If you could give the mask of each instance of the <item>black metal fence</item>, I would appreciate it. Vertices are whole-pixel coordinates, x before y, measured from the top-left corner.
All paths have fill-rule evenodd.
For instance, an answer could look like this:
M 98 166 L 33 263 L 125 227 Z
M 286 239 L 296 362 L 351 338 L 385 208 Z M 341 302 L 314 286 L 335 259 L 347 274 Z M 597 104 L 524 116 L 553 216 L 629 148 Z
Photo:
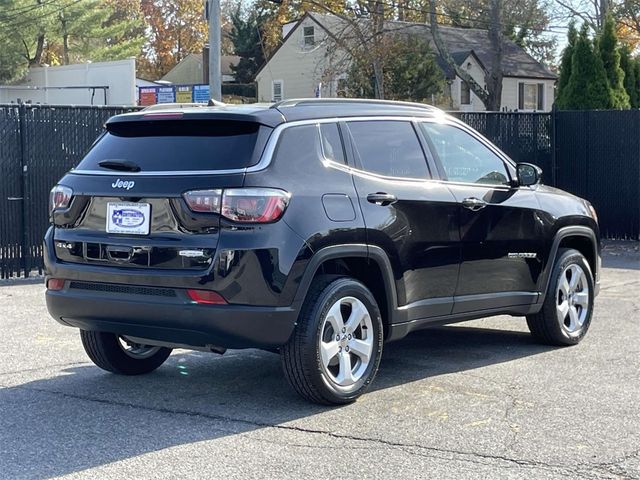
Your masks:
M 517 161 L 538 164 L 543 170 L 543 180 L 546 184 L 557 187 L 589 200 L 598 212 L 602 237 L 621 239 L 640 239 L 640 110 L 621 111 L 558 111 L 547 113 L 457 113 L 458 117 L 491 140 L 513 159 Z
M 101 131 L 108 117 L 137 108 L 54 106 L 24 105 L 0 105 L 0 279 L 22 274 L 28 276 L 30 271 L 42 269 L 42 240 L 48 224 L 47 212 L 48 194 L 51 188 L 64 173 L 77 164 Z
M 603 237 L 640 239 L 640 110 L 620 111 L 531 113 L 456 113 L 457 116 L 491 140 L 516 161 L 535 163 L 544 169 L 544 183 L 558 187 L 590 200 L 598 211 Z M 77 164 L 102 129 L 104 123 L 110 116 L 137 108 L 10 105 L 0 105 L 0 279 L 42 269 L 42 239 L 47 226 L 47 207 L 49 190 L 66 171 Z

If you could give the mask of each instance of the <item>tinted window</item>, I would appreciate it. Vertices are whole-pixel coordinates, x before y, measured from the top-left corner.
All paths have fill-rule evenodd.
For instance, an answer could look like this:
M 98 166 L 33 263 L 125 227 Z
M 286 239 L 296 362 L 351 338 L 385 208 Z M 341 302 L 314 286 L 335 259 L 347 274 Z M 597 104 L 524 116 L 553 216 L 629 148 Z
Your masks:
M 320 125 L 320 132 L 324 157 L 329 160 L 332 160 L 341 163 L 345 163 L 344 153 L 341 139 L 337 124 L 328 124 L 324 123 Z
M 98 164 L 101 160 L 126 160 L 136 163 L 143 171 L 182 170 L 218 170 L 243 168 L 257 162 L 253 155 L 258 137 L 260 126 L 254 123 L 227 121 L 194 121 L 184 120 L 174 121 L 166 121 L 135 122 L 109 125 L 109 130 L 95 145 L 78 165 L 78 169 L 92 170 L 101 169 Z
M 426 160 L 415 132 L 411 123 L 399 121 L 364 121 L 362 122 L 350 122 L 349 127 L 363 168 L 370 172 L 388 176 L 410 178 L 429 178 Z
M 492 184 L 508 184 L 509 177 L 505 166 L 502 160 L 488 148 L 479 141 L 464 131 L 451 125 L 430 123 L 421 123 L 421 127 L 425 131 L 436 154 L 444 168 L 448 180 L 467 183 Z

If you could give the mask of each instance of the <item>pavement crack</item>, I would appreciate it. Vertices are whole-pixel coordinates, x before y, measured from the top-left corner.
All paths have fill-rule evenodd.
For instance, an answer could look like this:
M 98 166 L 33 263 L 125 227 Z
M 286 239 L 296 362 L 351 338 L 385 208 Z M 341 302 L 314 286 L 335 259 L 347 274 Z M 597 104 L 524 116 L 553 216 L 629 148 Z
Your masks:
M 506 466 L 548 470 L 569 476 L 584 475 L 584 471 L 577 470 L 569 466 L 529 460 L 513 458 L 504 455 L 486 454 L 477 452 L 444 448 L 366 437 L 297 426 L 255 421 L 216 414 L 211 414 L 192 410 L 151 407 L 133 403 L 104 399 L 58 391 L 29 387 L 22 385 L 10 387 L 3 385 L 4 388 L 13 388 L 41 393 L 117 407 L 124 407 L 166 414 L 203 418 L 210 420 L 243 424 L 251 427 L 270 428 L 307 434 L 327 436 L 335 439 L 359 442 L 365 442 L 380 446 L 399 449 L 414 455 L 440 457 L 448 455 L 450 460 L 456 458 L 477 463 L 486 463 L 481 461 L 493 462 L 497 461 L 501 462 Z M 239 433 L 234 430 L 221 428 L 215 430 L 231 434 Z

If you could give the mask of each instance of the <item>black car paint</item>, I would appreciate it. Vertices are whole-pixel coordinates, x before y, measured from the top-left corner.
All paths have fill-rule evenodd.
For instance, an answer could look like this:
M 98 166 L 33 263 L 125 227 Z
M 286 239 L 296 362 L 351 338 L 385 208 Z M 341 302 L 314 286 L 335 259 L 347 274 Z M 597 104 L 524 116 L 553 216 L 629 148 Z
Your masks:
M 123 172 L 99 175 L 67 174 L 59 183 L 72 188 L 76 197 L 68 210 L 54 213 L 53 223 L 45 238 L 46 277 L 67 279 L 63 291 L 47 291 L 47 303 L 52 316 L 64 324 L 168 342 L 197 346 L 276 348 L 286 342 L 295 325 L 296 318 L 314 274 L 326 260 L 358 257 L 377 264 L 383 278 L 370 280 L 384 283 L 387 307 L 388 340 L 397 339 L 416 328 L 496 314 L 522 315 L 539 310 L 559 240 L 558 233 L 562 227 L 585 228 L 568 234 L 588 236 L 595 252 L 594 274 L 598 277 L 599 230 L 582 199 L 542 185 L 493 187 L 440 182 L 441 166 L 425 151 L 433 179 L 422 181 L 396 181 L 361 172 L 353 153 L 346 125 L 340 124 L 347 162 L 344 166 L 325 159 L 314 124 L 285 128 L 269 168 L 232 174 L 157 176 L 128 175 Z M 180 196 L 187 190 L 240 187 L 276 187 L 290 192 L 292 199 L 282 219 L 270 225 L 237 225 L 225 219 L 188 213 Z M 88 214 L 94 197 L 136 201 L 146 199 L 185 217 L 178 224 L 157 222 L 147 237 L 109 236 L 99 229 L 105 219 Z M 432 117 L 431 111 L 400 106 L 378 108 L 349 106 L 345 108 L 305 107 L 237 114 L 209 112 L 208 117 L 243 115 L 273 128 L 286 121 L 357 116 Z M 165 249 L 169 268 L 92 264 L 71 259 L 65 250 L 75 242 Z M 111 285 L 137 285 L 177 289 L 175 297 L 161 299 L 132 294 L 119 295 L 70 288 L 72 281 Z M 181 290 L 189 287 L 218 291 L 230 304 L 223 306 L 194 305 Z M 206 249 L 210 256 L 208 264 L 176 267 L 175 246 Z M 392 193 L 398 200 L 390 205 L 378 205 L 366 200 L 370 192 Z M 471 196 L 483 199 L 489 206 L 477 212 L 469 211 L 461 201 Z M 135 188 L 114 195 L 113 182 L 135 178 Z M 110 121 L 140 121 L 141 114 L 129 114 Z M 509 258 L 513 252 L 534 253 L 536 258 Z M 287 147 L 283 140 L 289 135 L 297 140 Z M 515 178 L 513 165 L 506 163 L 511 176 Z M 203 113 L 186 113 L 189 119 Z

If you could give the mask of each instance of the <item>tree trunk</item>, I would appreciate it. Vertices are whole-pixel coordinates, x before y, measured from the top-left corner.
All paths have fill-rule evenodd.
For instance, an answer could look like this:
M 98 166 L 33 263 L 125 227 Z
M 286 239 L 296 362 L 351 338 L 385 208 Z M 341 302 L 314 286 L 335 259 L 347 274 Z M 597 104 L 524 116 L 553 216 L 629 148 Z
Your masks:
M 503 60 L 503 48 L 502 15 L 502 0 L 490 0 L 490 23 L 488 32 L 492 53 L 490 70 L 486 76 L 486 80 L 488 95 L 488 105 L 484 104 L 489 111 L 499 111 L 501 107 L 501 99 L 503 80 L 502 66 Z
M 37 37 L 36 48 L 34 56 L 29 60 L 29 66 L 36 66 L 42 64 L 42 57 L 44 49 L 45 35 L 41 30 Z
M 377 99 L 385 99 L 384 90 L 384 74 L 383 61 L 385 52 L 383 51 L 384 19 L 384 3 L 379 1 L 372 2 L 373 12 L 373 18 L 372 18 L 374 30 L 373 35 L 373 40 L 374 56 L 372 64 L 375 80 L 375 95 Z
M 430 12 L 430 26 L 431 32 L 437 51 L 443 59 L 455 72 L 458 77 L 468 85 L 473 92 L 483 103 L 486 109 L 490 110 L 491 101 L 488 91 L 475 81 L 472 76 L 454 61 L 447 47 L 444 43 L 440 34 L 437 21 L 436 7 L 435 0 L 429 0 Z M 488 82 L 486 87 L 489 87 Z
M 68 39 L 68 35 L 66 32 L 63 36 L 63 61 L 64 65 L 69 65 L 70 61 L 69 60 L 69 50 Z

